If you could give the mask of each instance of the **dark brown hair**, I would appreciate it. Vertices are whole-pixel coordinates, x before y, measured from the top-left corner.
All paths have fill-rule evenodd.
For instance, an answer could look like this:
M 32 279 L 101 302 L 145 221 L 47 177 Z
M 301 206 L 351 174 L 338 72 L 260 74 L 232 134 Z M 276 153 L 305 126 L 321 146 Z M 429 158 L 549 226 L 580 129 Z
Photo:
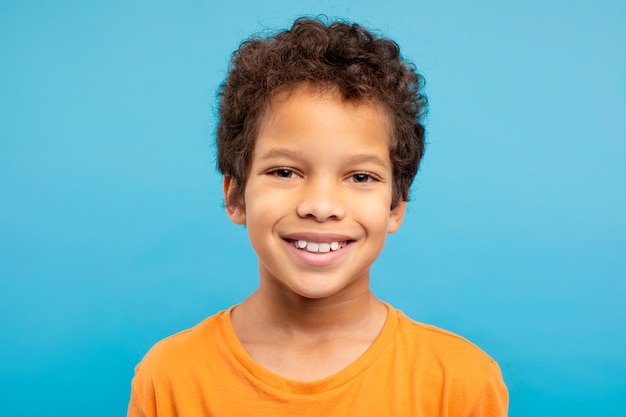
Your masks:
M 231 58 L 227 77 L 219 90 L 219 120 L 217 130 L 217 161 L 220 172 L 231 177 L 236 187 L 226 204 L 243 201 L 247 173 L 259 128 L 261 117 L 273 96 L 279 90 L 292 89 L 303 83 L 325 88 L 336 88 L 347 101 L 370 101 L 382 104 L 387 111 L 391 125 L 390 159 L 393 165 L 393 185 L 392 208 L 401 200 L 408 200 L 410 187 L 418 169 L 424 150 L 424 127 L 422 121 L 428 101 L 422 92 L 424 80 L 416 71 L 414 65 L 401 57 L 398 45 L 391 40 L 375 36 L 360 25 L 341 22 L 324 23 L 321 19 L 298 18 L 290 28 L 268 37 L 253 37 L 243 42 Z

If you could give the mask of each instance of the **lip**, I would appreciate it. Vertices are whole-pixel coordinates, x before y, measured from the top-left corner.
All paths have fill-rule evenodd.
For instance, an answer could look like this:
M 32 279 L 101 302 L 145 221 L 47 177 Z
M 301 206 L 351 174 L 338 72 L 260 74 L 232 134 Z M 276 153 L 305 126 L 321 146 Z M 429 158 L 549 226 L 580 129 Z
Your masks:
M 289 255 L 298 263 L 304 266 L 317 267 L 329 267 L 339 262 L 350 253 L 354 240 L 339 235 L 299 234 L 295 234 L 288 237 L 283 238 L 283 242 Z M 342 242 L 346 242 L 345 246 L 337 250 L 323 253 L 318 252 L 316 253 L 296 248 L 293 244 L 293 240 L 306 240 L 310 242 L 314 242 L 321 243 L 335 241 Z
M 312 233 L 302 232 L 304 233 L 291 233 L 281 236 L 283 240 L 291 241 L 295 241 L 302 240 L 309 242 L 321 243 L 340 242 L 351 242 L 355 240 L 349 236 L 341 234 Z

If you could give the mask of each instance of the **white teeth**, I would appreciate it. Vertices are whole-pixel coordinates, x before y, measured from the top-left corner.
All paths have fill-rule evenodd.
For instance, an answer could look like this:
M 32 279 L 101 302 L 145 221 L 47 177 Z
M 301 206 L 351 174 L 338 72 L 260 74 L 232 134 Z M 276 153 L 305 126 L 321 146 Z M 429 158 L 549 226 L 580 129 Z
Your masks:
M 317 253 L 327 253 L 331 251 L 335 251 L 342 248 L 346 246 L 346 242 L 336 242 L 338 241 L 327 243 L 310 242 L 303 240 L 292 241 L 294 246 L 299 249 L 304 249 L 310 252 Z
M 318 252 L 319 246 L 319 244 L 315 242 L 308 242 L 306 248 L 307 251 L 312 252 Z

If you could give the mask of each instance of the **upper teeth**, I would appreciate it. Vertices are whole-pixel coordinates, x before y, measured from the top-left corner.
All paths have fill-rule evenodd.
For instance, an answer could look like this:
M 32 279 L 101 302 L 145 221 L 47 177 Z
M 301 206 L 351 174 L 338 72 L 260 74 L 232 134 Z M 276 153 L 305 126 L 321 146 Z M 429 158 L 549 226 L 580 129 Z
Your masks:
M 319 253 L 325 253 L 330 251 L 334 251 L 344 247 L 347 242 L 332 242 L 326 243 L 310 242 L 303 240 L 294 241 L 294 246 L 299 249 L 305 249 L 310 252 Z

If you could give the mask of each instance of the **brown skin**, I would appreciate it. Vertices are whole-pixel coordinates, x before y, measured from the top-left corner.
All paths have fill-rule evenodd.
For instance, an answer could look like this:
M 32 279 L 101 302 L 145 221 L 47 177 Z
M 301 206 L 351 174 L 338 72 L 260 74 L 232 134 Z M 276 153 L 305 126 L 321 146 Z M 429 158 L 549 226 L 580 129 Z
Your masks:
M 387 315 L 386 307 L 370 291 L 370 267 L 383 248 L 387 233 L 394 233 L 401 226 L 406 206 L 404 200 L 392 209 L 393 166 L 389 156 L 389 128 L 385 112 L 373 103 L 357 104 L 343 100 L 337 91 L 317 92 L 303 87 L 281 97 L 276 97 L 262 121 L 245 190 L 245 202 L 227 205 L 227 213 L 235 224 L 246 224 L 251 241 L 259 259 L 260 288 L 233 310 L 231 317 L 236 334 L 248 354 L 264 368 L 286 378 L 303 381 L 319 380 L 343 369 L 365 352 L 381 331 Z M 293 236 L 307 234 L 309 241 L 329 242 L 343 239 L 349 243 L 337 250 L 316 254 L 297 249 L 292 244 Z M 234 188 L 230 177 L 224 177 L 224 201 L 228 200 Z
M 338 372 L 353 362 L 367 350 L 382 329 L 387 313 L 386 308 L 370 291 L 342 304 L 323 305 L 317 300 L 307 300 L 296 304 L 284 299 L 275 299 L 268 303 L 276 294 L 266 294 L 260 288 L 234 310 L 231 317 L 236 332 L 244 348 L 252 358 L 264 368 L 285 378 L 302 381 L 312 381 L 322 379 Z

